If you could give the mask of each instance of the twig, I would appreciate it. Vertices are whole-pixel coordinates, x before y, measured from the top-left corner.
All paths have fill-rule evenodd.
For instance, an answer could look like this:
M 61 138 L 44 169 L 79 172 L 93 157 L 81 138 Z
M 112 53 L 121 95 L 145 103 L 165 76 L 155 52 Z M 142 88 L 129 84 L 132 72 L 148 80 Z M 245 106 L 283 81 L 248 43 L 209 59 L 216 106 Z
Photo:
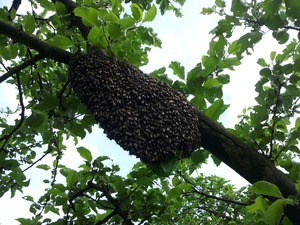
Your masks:
M 257 20 L 250 19 L 246 19 L 242 18 L 243 20 L 249 23 L 259 24 L 257 25 L 261 26 L 265 26 L 266 25 L 262 22 Z M 282 26 L 282 28 L 292 30 L 300 31 L 300 28 L 291 26 L 289 25 L 284 25 L 286 26 Z
M 134 225 L 134 223 L 129 219 L 128 218 L 128 212 L 121 209 L 120 204 L 114 199 L 106 188 L 107 187 L 97 185 L 92 182 L 88 182 L 88 185 L 93 188 L 102 192 L 110 203 L 113 204 L 114 208 L 116 212 L 124 221 L 126 225 Z
M 51 149 L 50 149 L 46 151 L 45 154 L 38 159 L 29 166 L 23 170 L 21 171 L 24 172 L 25 172 L 31 168 L 39 162 L 50 153 L 51 153 Z
M 25 107 L 23 101 L 23 93 L 21 85 L 19 73 L 16 74 L 17 78 L 17 86 L 19 94 L 19 103 L 21 108 L 20 119 L 16 126 L 14 128 L 9 134 L 5 135 L 0 138 L 0 142 L 4 141 L 0 149 L 1 152 L 5 147 L 5 146 L 8 141 L 13 135 L 22 125 L 24 121 L 25 115 Z
M 229 199 L 226 199 L 211 195 L 205 193 L 197 189 L 194 184 L 187 179 L 183 174 L 178 171 L 176 172 L 178 173 L 180 177 L 182 177 L 185 181 L 186 182 L 192 185 L 192 189 L 197 193 L 203 196 L 214 199 L 229 203 L 241 205 L 246 206 L 253 204 L 251 203 L 246 203 L 242 202 Z

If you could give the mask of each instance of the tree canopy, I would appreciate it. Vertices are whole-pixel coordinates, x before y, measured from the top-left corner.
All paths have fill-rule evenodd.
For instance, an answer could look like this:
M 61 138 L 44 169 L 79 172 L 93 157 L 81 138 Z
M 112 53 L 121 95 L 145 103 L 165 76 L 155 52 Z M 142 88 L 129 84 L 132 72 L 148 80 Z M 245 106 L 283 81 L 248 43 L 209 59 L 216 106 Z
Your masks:
M 150 73 L 152 77 L 166 84 L 159 87 L 177 91 L 193 105 L 198 128 L 201 134 L 201 146 L 185 159 L 174 157 L 154 164 L 138 162 L 126 176 L 121 176 L 119 165 L 107 165 L 108 157 L 99 155 L 95 157 L 87 146 L 78 146 L 78 141 L 85 138 L 96 124 L 93 114 L 86 107 L 72 88 L 68 71 L 70 60 L 76 53 L 96 51 L 112 59 L 102 66 L 113 73 L 109 74 L 113 80 L 120 71 L 112 67 L 137 68 L 148 64 L 148 54 L 152 47 L 161 47 L 161 41 L 150 24 L 160 12 L 163 16 L 167 11 L 173 11 L 178 18 L 182 16 L 180 9 L 186 0 L 158 0 L 154 1 L 136 0 L 107 0 L 103 1 L 83 0 L 30 0 L 31 9 L 21 14 L 18 10 L 22 0 L 14 0 L 10 7 L 0 8 L 0 82 L 17 88 L 18 109 L 2 108 L 0 122 L 0 198 L 9 191 L 13 197 L 24 188 L 32 185 L 26 172 L 35 167 L 44 172 L 43 181 L 48 187 L 38 200 L 29 195 L 23 198 L 32 203 L 27 218 L 15 218 L 21 224 L 217 224 L 300 224 L 299 191 L 299 153 L 300 121 L 299 117 L 300 83 L 300 2 L 296 0 L 254 0 L 250 1 L 232 0 L 215 0 L 211 7 L 203 8 L 200 13 L 208 18 L 214 13 L 221 17 L 216 27 L 211 31 L 212 37 L 208 51 L 192 69 L 186 72 L 183 64 L 175 61 Z M 257 62 L 261 67 L 255 89 L 257 93 L 255 105 L 243 110 L 240 120 L 233 128 L 227 129 L 221 125 L 219 119 L 229 106 L 224 103 L 223 86 L 230 82 L 232 71 L 244 62 L 256 47 L 269 33 L 283 50 L 278 51 L 277 45 L 269 54 L 269 58 L 258 58 Z M 225 163 L 248 181 L 252 186 L 238 189 L 222 178 L 202 174 L 200 168 L 211 155 L 216 164 Z M 78 169 L 69 168 L 61 163 L 67 151 L 77 151 L 83 162 Z M 66 143 L 71 140 L 77 149 L 69 149 Z M 44 161 L 46 157 L 51 157 L 51 164 Z M 243 31 L 241 35 L 235 33 L 240 27 Z M 173 74 L 166 74 L 167 65 Z M 156 123 L 161 123 L 158 115 Z M 126 119 L 133 119 L 126 114 Z M 176 120 L 171 120 L 175 127 Z M 176 111 L 172 116 L 177 117 Z

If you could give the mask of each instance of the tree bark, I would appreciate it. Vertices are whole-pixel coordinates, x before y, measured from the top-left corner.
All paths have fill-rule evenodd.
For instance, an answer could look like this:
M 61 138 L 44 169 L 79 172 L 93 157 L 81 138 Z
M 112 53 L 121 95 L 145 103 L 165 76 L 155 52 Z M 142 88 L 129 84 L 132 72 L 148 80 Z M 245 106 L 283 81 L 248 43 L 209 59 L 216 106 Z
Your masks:
M 219 159 L 230 167 L 240 175 L 252 184 L 258 181 L 267 181 L 276 185 L 286 199 L 290 195 L 296 196 L 298 193 L 294 183 L 281 171 L 275 167 L 275 166 L 271 161 L 260 154 L 254 149 L 252 149 L 227 131 L 226 129 L 213 121 L 201 112 L 197 111 L 201 136 L 201 145 Z M 285 207 L 285 213 L 294 224 L 300 224 L 300 209 L 298 205 L 293 206 L 289 205 Z

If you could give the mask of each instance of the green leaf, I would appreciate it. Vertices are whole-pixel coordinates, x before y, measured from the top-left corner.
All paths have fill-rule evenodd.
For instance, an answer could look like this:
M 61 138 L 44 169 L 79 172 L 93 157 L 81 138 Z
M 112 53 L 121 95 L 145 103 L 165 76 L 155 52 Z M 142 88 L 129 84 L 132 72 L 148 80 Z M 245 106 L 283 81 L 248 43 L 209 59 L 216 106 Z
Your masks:
M 131 27 L 134 26 L 135 22 L 136 22 L 134 18 L 128 17 L 121 19 L 119 22 L 123 29 L 126 29 Z
M 36 24 L 35 20 L 33 16 L 28 14 L 29 15 L 25 15 L 24 18 L 24 29 L 27 33 L 32 34 L 34 32 L 35 28 L 35 24 Z
M 37 111 L 33 111 L 31 115 L 26 119 L 26 123 L 30 128 L 35 129 L 39 129 L 46 125 L 47 119 L 45 114 L 41 112 Z
M 205 15 L 209 15 L 213 13 L 214 12 L 213 8 L 204 8 L 206 7 L 202 8 L 201 14 Z
M 86 134 L 86 131 L 85 133 L 83 125 L 76 121 L 72 121 L 67 125 L 67 129 L 71 132 L 70 133 L 73 135 L 77 137 L 84 138 Z
M 299 11 L 300 7 L 300 1 L 298 0 L 285 0 L 286 8 L 286 12 L 287 16 L 288 16 L 296 20 L 300 20 L 300 15 Z
M 59 1 L 56 1 L 55 3 L 55 7 L 57 15 L 64 15 L 68 13 L 67 10 L 66 5 L 63 3 Z
M 211 157 L 213 161 L 216 166 L 219 166 L 222 162 L 220 159 L 213 155 L 211 155 Z
M 259 58 L 257 62 L 257 64 L 258 64 L 263 67 L 268 67 L 268 65 L 265 60 L 266 59 L 260 58 Z
M 233 66 L 238 66 L 242 63 L 241 62 L 238 57 L 231 57 L 233 58 L 228 58 L 220 61 L 219 68 L 219 69 L 223 69 L 227 68 L 232 70 L 233 68 Z
M 206 80 L 203 86 L 204 88 L 209 89 L 213 88 L 221 86 L 220 85 L 220 84 L 218 80 L 213 78 L 210 78 Z
M 239 50 L 237 51 L 237 55 L 240 56 L 247 50 L 249 49 L 247 48 L 252 48 L 253 50 L 254 45 L 262 39 L 262 33 L 258 31 L 253 31 L 251 32 L 246 34 L 239 38 L 238 42 Z
M 0 46 L 0 55 L 1 55 L 3 59 L 8 60 L 10 60 L 16 58 L 18 54 L 18 47 L 15 45 L 11 45 L 9 46 Z
M 176 187 L 172 189 L 171 189 L 168 194 L 168 198 L 171 199 L 176 199 L 180 197 L 182 193 L 183 189 L 182 191 L 182 188 Z
M 274 31 L 272 34 L 274 38 L 278 41 L 279 44 L 283 44 L 286 43 L 289 39 L 289 33 L 285 31 Z
M 249 188 L 249 191 L 253 192 L 257 194 L 265 195 L 274 197 L 279 198 L 283 198 L 283 197 L 278 187 L 275 185 L 266 181 L 259 181 L 255 183 Z
M 46 164 L 40 164 L 39 166 L 38 164 L 36 168 L 38 168 L 46 171 L 50 169 L 50 166 Z
M 193 163 L 198 164 L 205 162 L 208 156 L 208 155 L 207 151 L 201 150 L 196 150 L 198 151 L 194 151 L 191 156 L 191 159 Z
M 112 180 L 113 183 L 116 190 L 119 194 L 127 190 L 124 187 L 125 185 L 123 180 L 121 176 L 117 176 L 117 175 L 113 177 Z
M 100 48 L 106 49 L 108 45 L 107 39 L 106 38 L 103 33 L 102 29 L 96 26 L 94 26 L 90 31 L 88 35 L 88 41 L 92 46 L 96 46 Z
M 170 67 L 173 71 L 173 74 L 178 76 L 179 78 L 184 80 L 185 78 L 185 70 L 184 66 L 181 66 L 181 63 L 177 61 L 172 61 L 169 66 L 169 69 Z
M 47 10 L 50 11 L 55 11 L 55 7 L 53 3 L 51 1 L 45 0 L 36 0 L 41 6 L 42 7 Z
M 226 2 L 225 4 L 224 0 L 215 0 L 215 3 L 217 7 L 222 8 L 226 7 Z
M 196 65 L 192 70 L 188 72 L 187 77 L 187 87 L 188 93 L 192 94 L 196 96 L 200 94 L 202 94 L 202 86 L 205 79 L 202 75 L 202 67 L 200 63 Z
M 121 27 L 119 24 L 110 24 L 109 23 L 108 28 L 109 37 L 114 40 L 118 39 L 122 34 Z
M 261 196 L 259 196 L 255 199 L 255 203 L 251 205 L 247 206 L 246 207 L 247 211 L 251 212 L 251 213 L 259 210 L 260 211 L 264 213 L 265 213 L 268 207 L 267 202 L 267 200 Z
M 197 95 L 193 98 L 192 98 L 190 102 L 199 109 L 204 109 L 206 108 L 206 104 L 205 97 L 201 95 Z
M 247 6 L 241 1 L 243 0 L 232 0 L 231 11 L 232 13 L 233 11 L 234 16 L 238 16 L 239 17 L 244 15 L 247 11 Z
M 295 59 L 293 67 L 293 70 L 296 72 L 300 72 L 300 56 L 299 58 Z
M 264 222 L 267 224 L 271 225 L 275 225 L 280 224 L 280 221 L 282 217 L 283 213 L 284 206 L 286 205 L 286 199 L 278 199 L 270 205 L 264 217 Z
M 14 170 L 8 174 L 18 183 L 18 184 L 25 187 L 29 186 L 30 180 L 26 181 L 24 180 L 26 180 L 26 176 L 24 174 L 18 167 L 16 170 Z
M 171 158 L 171 159 L 161 162 L 157 164 L 148 164 L 147 166 L 157 175 L 161 177 L 168 177 L 174 170 L 178 163 L 178 160 L 175 158 Z
M 32 220 L 30 219 L 20 218 L 15 219 L 19 222 L 21 223 L 19 224 L 26 225 L 32 225 Z
M 271 61 L 274 61 L 275 58 L 277 54 L 276 55 L 276 51 L 272 51 L 270 54 L 270 57 Z
M 107 21 L 109 21 L 117 23 L 119 22 L 119 20 L 118 16 L 111 12 L 110 12 L 108 13 L 104 16 L 104 19 Z
M 91 7 L 89 8 L 82 7 L 78 7 L 74 9 L 74 11 L 75 15 L 80 17 L 82 18 L 82 22 L 87 26 L 101 26 L 101 24 L 98 18 L 99 18 L 99 12 L 95 9 Z
M 283 27 L 283 26 L 287 24 L 287 21 L 282 19 L 278 14 L 276 15 L 272 15 L 265 19 L 265 24 L 268 28 L 272 30 L 276 30 Z
M 97 43 L 100 39 L 101 35 L 103 35 L 103 33 L 101 29 L 99 27 L 95 26 L 89 31 L 88 37 L 88 41 L 91 45 L 95 45 L 95 43 Z
M 205 110 L 205 114 L 212 119 L 212 120 L 217 121 L 219 117 L 229 106 L 230 105 L 225 105 L 222 99 L 218 99 L 220 100 L 217 100 L 209 107 Z
M 66 178 L 67 186 L 70 188 L 74 187 L 73 186 L 77 181 L 77 172 L 74 170 L 69 170 L 69 172 Z
M 44 111 L 48 111 L 52 110 L 57 107 L 58 103 L 58 98 L 55 96 L 49 95 L 47 94 L 44 98 L 42 102 L 34 107 L 35 110 Z
M 65 49 L 69 48 L 72 44 L 72 42 L 68 37 L 60 35 L 55 35 L 50 41 L 49 39 L 49 43 L 55 46 L 60 48 Z
M 131 10 L 134 18 L 135 18 L 136 21 L 141 21 L 142 19 L 143 13 L 141 8 L 135 3 L 134 2 L 131 6 Z
M 295 122 L 295 126 L 294 129 L 299 132 L 300 132 L 300 118 L 297 118 Z
M 89 162 L 93 161 L 92 160 L 92 155 L 90 151 L 84 147 L 78 147 L 77 150 L 81 157 L 88 161 Z
M 144 17 L 143 22 L 149 21 L 153 21 L 157 13 L 157 9 L 155 5 L 152 5 L 150 9 L 145 13 Z
M 264 68 L 260 70 L 259 74 L 263 77 L 269 78 L 272 74 L 272 71 L 268 68 Z

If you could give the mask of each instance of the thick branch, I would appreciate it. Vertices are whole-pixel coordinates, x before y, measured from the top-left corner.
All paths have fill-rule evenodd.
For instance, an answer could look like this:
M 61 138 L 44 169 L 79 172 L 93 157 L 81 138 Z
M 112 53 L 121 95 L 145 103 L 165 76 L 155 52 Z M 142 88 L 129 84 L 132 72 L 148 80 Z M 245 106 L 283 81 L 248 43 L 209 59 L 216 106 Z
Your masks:
M 199 124 L 201 131 L 201 143 L 204 148 L 208 150 L 226 164 L 251 183 L 264 180 L 277 185 L 284 197 L 288 197 L 290 195 L 297 195 L 298 191 L 297 191 L 293 182 L 287 178 L 285 174 L 274 166 L 269 159 L 266 158 L 259 154 L 256 150 L 252 149 L 227 131 L 227 130 L 211 120 L 205 115 L 198 110 L 197 113 L 199 120 Z M 287 206 L 285 209 L 285 213 L 294 224 L 300 224 L 300 208 L 297 206 Z
M 227 130 L 211 120 L 201 112 L 197 111 L 199 121 L 199 125 L 201 129 L 202 143 L 201 141 L 202 146 L 221 160 L 252 184 L 258 181 L 264 180 L 272 183 L 278 186 L 285 197 L 292 195 L 297 195 L 297 191 L 293 182 L 287 178 L 285 174 L 279 170 L 272 164 L 270 160 L 259 154 L 256 150 L 252 149 L 227 131 Z
M 22 1 L 20 0 L 13 0 L 13 2 L 10 9 L 9 8 L 9 12 L 10 12 L 14 9 L 17 11 L 19 7 L 20 6 Z
M 25 45 L 31 48 L 36 50 L 42 55 L 46 58 L 49 58 L 62 63 L 69 64 L 70 57 L 72 56 L 72 53 L 63 50 L 57 47 L 51 45 L 41 40 L 18 29 L 7 23 L 2 20 L 0 20 L 0 34 L 2 34 L 12 39 L 17 42 Z

